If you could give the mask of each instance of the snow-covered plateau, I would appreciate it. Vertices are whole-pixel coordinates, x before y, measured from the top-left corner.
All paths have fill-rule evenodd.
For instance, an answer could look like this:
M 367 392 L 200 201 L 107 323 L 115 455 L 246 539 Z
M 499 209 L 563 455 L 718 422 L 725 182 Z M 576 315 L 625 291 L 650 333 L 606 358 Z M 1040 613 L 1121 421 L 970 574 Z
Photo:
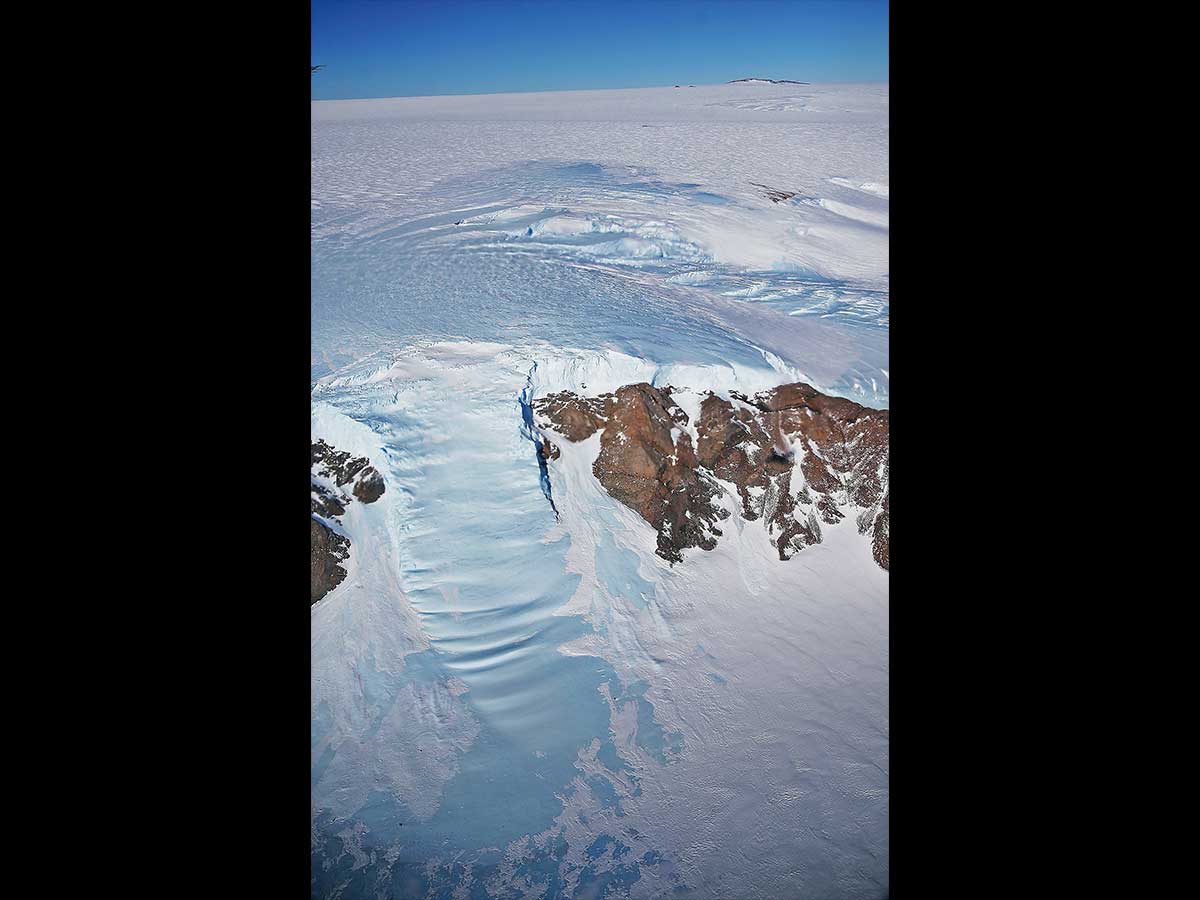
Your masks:
M 349 542 L 336 584 L 311 605 L 312 896 L 327 898 L 523 898 L 527 897 L 876 898 L 888 895 L 888 577 L 853 517 L 820 526 L 821 539 L 783 560 L 758 520 L 746 519 L 734 490 L 725 492 L 721 540 L 671 561 L 659 554 L 655 527 L 609 493 L 594 474 L 602 433 L 574 442 L 554 435 L 555 459 L 538 455 L 545 430 L 532 408 L 556 391 L 592 399 L 641 382 L 670 389 L 689 419 L 670 436 L 693 435 L 702 397 L 745 398 L 795 381 L 875 409 L 888 408 L 888 86 L 739 83 L 717 86 L 322 102 L 312 103 L 312 441 L 357 459 L 356 482 L 313 472 L 314 498 L 343 497 L 344 512 L 317 521 Z M 383 492 L 352 493 L 366 473 Z

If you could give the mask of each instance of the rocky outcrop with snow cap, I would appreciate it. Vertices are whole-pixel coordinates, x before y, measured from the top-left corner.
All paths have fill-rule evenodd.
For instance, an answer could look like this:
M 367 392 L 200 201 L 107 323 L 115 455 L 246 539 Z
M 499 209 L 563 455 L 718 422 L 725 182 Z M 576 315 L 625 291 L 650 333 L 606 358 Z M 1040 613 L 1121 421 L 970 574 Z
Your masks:
M 321 438 L 311 444 L 311 464 L 314 469 L 319 465 L 317 473 L 322 479 L 332 480 L 338 489 L 350 483 L 353 495 L 366 503 L 375 502 L 382 494 L 384 489 L 383 478 L 376 469 L 370 465 L 367 457 L 354 457 L 348 452 L 336 450 Z M 313 485 L 320 484 L 314 480 Z
M 336 530 L 340 525 L 340 518 L 355 498 L 364 503 L 375 502 L 384 492 L 383 478 L 365 457 L 354 457 L 346 451 L 339 451 L 320 438 L 311 444 L 310 495 L 310 605 L 317 602 L 345 579 L 347 572 L 341 565 L 349 556 L 350 540 Z M 349 484 L 349 492 L 343 489 Z
M 782 561 L 821 539 L 821 528 L 853 515 L 858 531 L 870 538 L 875 561 L 889 570 L 889 411 L 868 408 L 846 399 L 826 395 L 799 381 L 749 396 L 733 391 L 724 396 L 706 391 L 697 416 L 690 417 L 671 395 L 674 389 L 637 382 L 598 397 L 582 397 L 567 390 L 536 400 L 533 405 L 539 427 L 567 441 L 578 442 L 601 430 L 600 450 L 592 471 L 610 495 L 641 515 L 658 533 L 658 555 L 675 564 L 687 548 L 713 549 L 722 532 L 718 524 L 730 515 L 721 499 L 728 490 L 736 492 L 740 514 L 747 520 L 761 520 Z M 557 459 L 558 449 L 545 435 L 540 453 L 546 461 Z

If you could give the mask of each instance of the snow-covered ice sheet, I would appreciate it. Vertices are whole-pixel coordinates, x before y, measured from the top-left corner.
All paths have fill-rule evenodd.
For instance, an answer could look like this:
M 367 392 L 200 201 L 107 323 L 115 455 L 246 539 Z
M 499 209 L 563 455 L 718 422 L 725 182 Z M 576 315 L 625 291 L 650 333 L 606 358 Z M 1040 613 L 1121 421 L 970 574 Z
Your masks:
M 851 329 L 861 357 L 846 364 L 845 378 L 825 385 L 876 404 L 886 404 L 886 331 L 888 316 L 887 86 L 733 85 L 615 91 L 318 102 L 313 104 L 313 366 L 319 376 L 374 350 L 417 338 L 510 339 L 514 334 L 548 340 L 616 339 L 646 332 L 645 320 L 658 321 L 655 307 L 702 306 L 715 318 L 735 305 L 749 318 L 768 333 L 782 315 L 750 317 L 746 308 L 817 319 L 830 326 L 819 339 Z M 745 110 L 721 105 L 736 100 L 768 101 L 781 91 L 810 98 L 802 109 Z M 785 358 L 814 355 L 788 335 L 773 350 Z M 767 190 L 785 191 L 791 199 L 772 203 Z M 647 315 L 630 321 L 631 306 L 647 308 Z
M 797 379 L 877 407 L 888 405 L 887 86 L 753 85 L 313 103 L 313 437 L 370 459 L 387 484 L 378 503 L 350 505 L 343 525 L 352 542 L 347 579 L 312 609 L 314 894 L 321 896 L 558 896 L 877 897 L 887 892 L 887 579 L 851 522 L 825 529 L 824 541 L 781 563 L 755 523 L 734 516 L 715 552 L 692 551 L 673 569 L 655 555 L 653 529 L 606 494 L 589 470 L 597 439 L 571 446 L 542 473 L 526 413 L 529 400 L 560 389 L 595 395 L 638 380 L 675 387 L 683 407 L 697 407 L 701 390 L 752 392 Z M 793 195 L 774 203 L 761 185 Z

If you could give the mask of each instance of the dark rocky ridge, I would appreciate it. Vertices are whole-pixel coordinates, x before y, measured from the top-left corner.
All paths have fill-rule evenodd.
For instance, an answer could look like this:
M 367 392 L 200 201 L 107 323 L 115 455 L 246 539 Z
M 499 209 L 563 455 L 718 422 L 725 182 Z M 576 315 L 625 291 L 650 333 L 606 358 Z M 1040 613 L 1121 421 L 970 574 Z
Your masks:
M 824 395 L 806 383 L 789 384 L 748 397 L 735 393 L 727 400 L 710 393 L 703 400 L 695 427 L 699 444 L 693 448 L 687 413 L 672 400 L 672 389 L 642 383 L 623 386 L 614 393 L 587 399 L 566 391 L 533 401 L 539 424 L 575 443 L 602 429 L 600 451 L 592 471 L 611 496 L 637 512 L 658 531 L 658 555 L 675 564 L 689 546 L 712 550 L 722 533 L 717 524 L 729 515 L 718 503 L 722 488 L 717 479 L 734 484 L 741 502 L 741 513 L 748 521 L 761 519 L 782 561 L 821 539 L 821 523 L 832 525 L 853 514 L 859 533 L 870 534 L 875 561 L 889 570 L 889 476 L 888 411 L 867 408 L 849 400 Z M 540 451 L 545 460 L 557 459 L 561 451 L 545 438 Z
M 310 606 L 322 598 L 345 578 L 347 573 L 339 564 L 349 556 L 349 540 L 314 518 L 310 518 L 310 577 L 311 583 Z
M 338 522 L 353 499 L 340 488 L 351 483 L 350 495 L 364 503 L 373 503 L 384 493 L 384 482 L 380 473 L 370 465 L 365 457 L 353 457 L 345 451 L 338 451 L 323 440 L 311 443 L 310 500 L 310 605 L 314 604 L 345 579 L 347 573 L 340 563 L 349 557 L 350 540 L 327 526 L 326 521 Z M 314 476 L 333 481 L 336 489 L 323 484 Z
M 366 457 L 352 457 L 350 453 L 336 450 L 321 438 L 311 444 L 311 466 L 315 468 L 320 465 L 316 473 L 325 478 L 333 479 L 339 487 L 353 481 L 363 481 L 378 482 L 380 489 L 376 497 L 382 493 L 382 478 L 378 472 L 370 466 Z M 355 484 L 355 492 L 357 497 L 358 482 Z
M 763 189 L 764 196 L 769 199 L 774 203 L 785 202 L 799 195 L 797 192 L 772 188 L 763 184 L 752 182 L 748 182 L 753 186 Z

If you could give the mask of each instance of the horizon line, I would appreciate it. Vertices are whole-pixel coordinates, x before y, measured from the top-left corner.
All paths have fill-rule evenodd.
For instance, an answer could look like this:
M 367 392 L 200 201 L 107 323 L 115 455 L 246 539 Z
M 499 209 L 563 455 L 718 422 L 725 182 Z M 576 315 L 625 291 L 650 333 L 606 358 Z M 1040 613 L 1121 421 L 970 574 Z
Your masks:
M 736 79 L 732 81 L 720 82 L 656 85 L 641 85 L 595 88 L 566 88 L 520 91 L 505 90 L 501 91 L 484 91 L 465 93 L 453 93 L 326 98 L 310 98 L 310 103 L 323 102 L 345 102 L 375 100 L 408 99 L 425 99 L 451 97 L 495 96 L 509 94 L 527 94 L 639 90 L 671 88 L 730 86 L 742 80 Z M 790 85 L 796 87 L 845 84 L 890 84 L 889 79 L 873 80 L 816 81 Z M 773 83 L 772 87 L 785 87 L 789 85 Z

